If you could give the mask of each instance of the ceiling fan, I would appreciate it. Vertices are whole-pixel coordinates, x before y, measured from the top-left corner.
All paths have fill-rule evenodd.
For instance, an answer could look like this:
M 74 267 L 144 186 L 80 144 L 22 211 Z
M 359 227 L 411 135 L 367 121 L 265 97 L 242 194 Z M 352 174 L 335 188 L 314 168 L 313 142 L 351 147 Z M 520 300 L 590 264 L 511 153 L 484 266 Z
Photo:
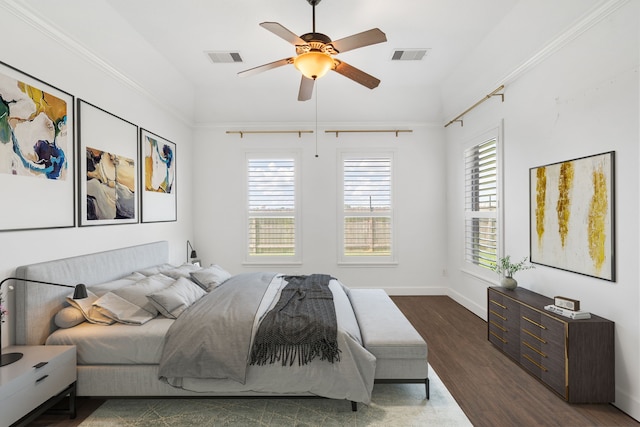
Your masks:
M 299 102 L 311 99 L 315 80 L 324 76 L 330 69 L 372 90 L 379 85 L 380 80 L 334 57 L 335 54 L 344 52 L 358 48 L 387 41 L 386 36 L 380 29 L 376 28 L 333 41 L 327 35 L 315 32 L 315 7 L 322 0 L 307 0 L 313 9 L 312 15 L 313 25 L 312 32 L 298 36 L 277 22 L 264 22 L 259 25 L 295 46 L 297 56 L 283 59 L 239 72 L 239 76 L 249 76 L 288 64 L 293 64 L 302 73 L 302 77 L 298 97 Z

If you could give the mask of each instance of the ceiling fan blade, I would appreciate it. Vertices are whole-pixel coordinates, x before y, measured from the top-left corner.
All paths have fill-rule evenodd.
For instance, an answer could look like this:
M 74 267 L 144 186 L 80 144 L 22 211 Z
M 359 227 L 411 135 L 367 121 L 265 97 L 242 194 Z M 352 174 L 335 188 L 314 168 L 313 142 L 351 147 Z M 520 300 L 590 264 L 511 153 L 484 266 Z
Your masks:
M 297 35 L 286 28 L 280 24 L 276 22 L 264 22 L 259 24 L 262 27 L 292 44 L 295 46 L 298 45 L 306 45 L 307 43 Z
M 276 61 L 249 69 L 239 72 L 238 71 L 238 76 L 243 77 L 251 76 L 265 71 L 285 65 L 289 64 L 293 62 L 293 58 L 287 58 Z
M 362 47 L 387 41 L 385 33 L 377 28 L 373 29 L 349 36 L 330 43 L 340 53 Z
M 306 101 L 311 99 L 313 91 L 315 80 L 307 78 L 303 74 L 301 81 L 298 97 L 298 101 Z
M 380 84 L 380 80 L 350 65 L 344 62 L 335 60 L 339 64 L 333 69 L 340 74 L 370 89 L 374 89 Z

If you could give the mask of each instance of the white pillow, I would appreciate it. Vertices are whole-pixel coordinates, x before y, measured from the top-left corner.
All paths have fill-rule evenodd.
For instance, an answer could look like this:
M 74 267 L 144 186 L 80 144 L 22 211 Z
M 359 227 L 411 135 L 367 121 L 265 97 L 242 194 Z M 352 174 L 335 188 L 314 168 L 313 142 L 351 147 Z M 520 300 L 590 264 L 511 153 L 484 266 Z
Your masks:
M 154 305 L 147 299 L 147 295 L 169 286 L 175 282 L 175 279 L 169 277 L 162 274 L 158 274 L 142 279 L 129 286 L 121 287 L 110 292 L 129 302 L 147 311 L 155 317 L 158 313 L 158 312 Z
M 158 312 L 154 305 L 146 298 L 147 294 L 162 289 L 171 285 L 175 280 L 161 274 L 157 274 L 149 277 L 145 277 L 131 285 L 117 288 L 112 291 L 105 294 L 93 303 L 94 310 L 113 321 L 126 324 L 137 325 L 143 324 L 157 316 Z
M 177 280 L 182 277 L 189 278 L 191 272 L 198 271 L 202 267 L 187 263 L 169 270 L 163 271 L 162 274 L 166 275 L 173 278 Z
M 212 265 L 212 266 L 190 273 L 192 280 L 206 291 L 208 292 L 218 286 L 231 277 L 231 274 L 218 265 Z
M 145 276 L 150 276 L 164 272 L 164 271 L 176 268 L 176 267 L 168 263 L 164 263 L 166 264 L 162 264 L 146 268 L 146 269 L 139 270 L 136 272 Z
M 68 306 L 60 310 L 56 315 L 54 319 L 55 324 L 60 328 L 64 329 L 73 327 L 77 325 L 86 321 L 82 311 L 77 308 L 72 306 Z
M 90 291 L 87 291 L 87 298 L 74 300 L 71 295 L 66 298 L 67 301 L 71 306 L 76 308 L 81 311 L 86 320 L 92 323 L 96 324 L 109 325 L 115 322 L 113 319 L 106 317 L 94 309 L 93 304 L 99 298 Z
M 111 281 L 89 286 L 86 288 L 95 294 L 99 297 L 115 289 L 133 284 L 140 280 L 146 277 L 140 273 L 136 272 L 125 277 Z
M 151 314 L 146 310 L 128 301 L 117 295 L 113 292 L 109 292 L 98 299 L 94 304 L 95 310 L 107 317 L 121 323 L 132 325 L 141 325 L 156 317 L 157 314 Z
M 204 290 L 186 278 L 180 278 L 170 286 L 147 296 L 147 297 L 160 313 L 166 317 L 175 319 L 186 309 L 207 293 Z

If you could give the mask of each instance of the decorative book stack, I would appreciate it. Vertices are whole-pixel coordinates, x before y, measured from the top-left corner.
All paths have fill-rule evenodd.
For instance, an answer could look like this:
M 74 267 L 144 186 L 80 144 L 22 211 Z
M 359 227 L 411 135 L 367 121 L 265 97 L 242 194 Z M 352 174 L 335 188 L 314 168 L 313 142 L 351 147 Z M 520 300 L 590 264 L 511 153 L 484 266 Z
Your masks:
M 589 312 L 581 311 L 580 308 L 580 301 L 565 297 L 560 296 L 556 296 L 554 299 L 554 304 L 544 306 L 544 309 L 560 315 L 566 317 L 577 320 L 582 319 L 587 319 L 591 318 L 591 314 Z
M 585 319 L 591 319 L 591 313 L 584 311 L 576 311 L 562 308 L 552 304 L 544 306 L 545 311 L 546 310 L 562 316 L 576 320 Z

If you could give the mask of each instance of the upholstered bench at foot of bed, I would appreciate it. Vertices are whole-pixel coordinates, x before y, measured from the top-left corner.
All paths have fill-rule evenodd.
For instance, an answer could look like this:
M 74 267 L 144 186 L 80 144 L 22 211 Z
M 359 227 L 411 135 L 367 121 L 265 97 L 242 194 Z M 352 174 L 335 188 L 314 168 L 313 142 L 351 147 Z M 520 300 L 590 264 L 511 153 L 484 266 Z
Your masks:
M 427 355 L 428 355 L 427 345 L 425 341 L 391 299 L 383 289 L 350 289 L 349 294 L 356 317 L 360 327 L 364 347 L 376 357 L 375 383 L 424 383 L 426 390 L 426 398 L 429 399 L 429 387 Z

